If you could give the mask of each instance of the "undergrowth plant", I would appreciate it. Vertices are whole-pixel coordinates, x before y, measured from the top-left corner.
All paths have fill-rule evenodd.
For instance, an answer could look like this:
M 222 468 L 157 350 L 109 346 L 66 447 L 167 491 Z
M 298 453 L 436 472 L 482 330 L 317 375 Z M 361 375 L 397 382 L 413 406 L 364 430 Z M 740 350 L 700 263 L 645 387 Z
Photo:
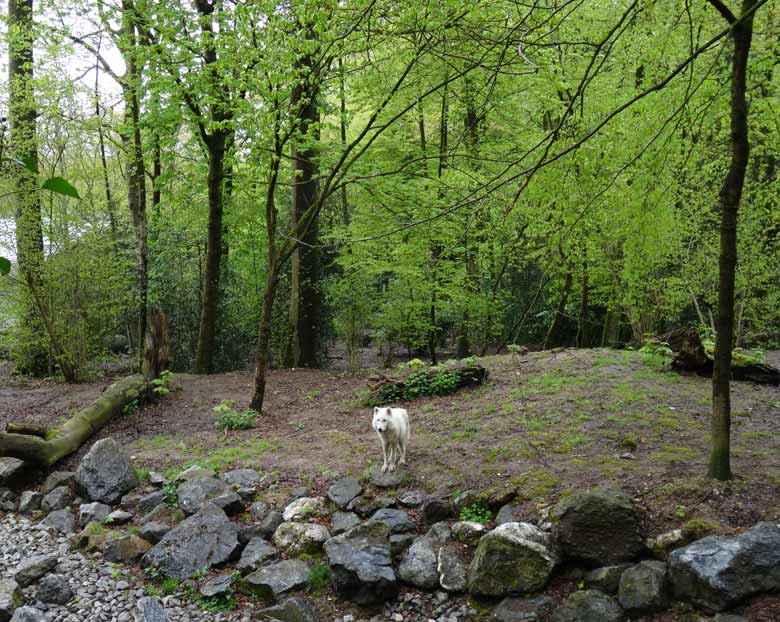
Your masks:
M 491 511 L 480 502 L 477 502 L 462 508 L 459 515 L 459 519 L 462 521 L 467 521 L 479 523 L 484 525 L 489 523 L 493 519 Z
M 220 404 L 212 408 L 215 419 L 215 425 L 217 429 L 225 432 L 230 431 L 250 429 L 254 427 L 257 415 L 256 411 L 249 409 L 239 412 L 233 408 L 235 400 L 223 400 Z

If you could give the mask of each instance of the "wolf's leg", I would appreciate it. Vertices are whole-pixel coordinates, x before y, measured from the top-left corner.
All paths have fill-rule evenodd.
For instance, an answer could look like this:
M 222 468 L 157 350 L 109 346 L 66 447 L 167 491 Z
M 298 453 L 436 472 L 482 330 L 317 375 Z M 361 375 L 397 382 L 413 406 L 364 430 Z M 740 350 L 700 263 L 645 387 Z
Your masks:
M 401 464 L 406 465 L 408 464 L 406 460 L 406 455 L 408 442 L 409 438 L 407 433 L 399 440 L 400 454 L 400 460 Z
M 397 441 L 390 444 L 389 453 L 389 463 L 388 470 L 392 472 L 396 467 L 398 459 L 398 448 Z
M 383 435 L 379 435 L 381 441 L 383 453 L 383 465 L 380 472 L 384 473 L 388 470 L 388 462 L 387 443 Z

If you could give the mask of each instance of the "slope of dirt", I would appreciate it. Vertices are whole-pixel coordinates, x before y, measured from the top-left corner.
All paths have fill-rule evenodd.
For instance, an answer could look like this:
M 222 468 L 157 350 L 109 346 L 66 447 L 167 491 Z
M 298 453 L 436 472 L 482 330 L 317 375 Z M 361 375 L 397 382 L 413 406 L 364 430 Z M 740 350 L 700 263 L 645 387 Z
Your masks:
M 516 486 L 525 518 L 537 519 L 539 506 L 549 504 L 573 490 L 602 485 L 620 486 L 645 508 L 647 533 L 656 534 L 698 518 L 719 521 L 718 532 L 729 533 L 763 520 L 780 520 L 780 389 L 733 382 L 733 469 L 737 477 L 726 485 L 705 479 L 709 440 L 710 380 L 671 372 L 659 361 L 636 352 L 596 349 L 533 353 L 521 358 L 493 356 L 481 360 L 491 373 L 488 385 L 445 397 L 425 398 L 399 404 L 409 409 L 412 431 L 406 486 L 447 494 L 468 488 L 491 489 Z M 322 492 L 326 481 L 338 474 L 364 475 L 371 464 L 381 460 L 379 444 L 370 428 L 371 410 L 360 403 L 371 369 L 354 375 L 339 371 L 275 370 L 270 373 L 265 411 L 257 420 L 256 429 L 225 434 L 215 431 L 212 408 L 225 400 L 234 400 L 237 411 L 247 407 L 252 391 L 252 375 L 246 371 L 206 376 L 175 374 L 171 393 L 140 411 L 117 418 L 98 437 L 112 436 L 127 446 L 139 468 L 175 471 L 194 462 L 220 470 L 243 466 L 277 474 L 277 482 L 269 493 L 284 498 L 295 485 Z M 95 398 L 109 380 L 70 387 L 48 381 L 6 382 L 0 388 L 0 421 L 21 420 L 52 423 Z M 750 621 L 776 620 L 780 598 L 764 596 L 743 607 Z M 682 608 L 642 619 L 650 622 L 684 622 L 705 619 Z M 550 588 L 560 596 L 576 588 L 577 579 L 562 577 Z M 60 466 L 72 468 L 86 448 Z M 780 353 L 770 353 L 770 363 L 780 364 Z
M 624 488 L 648 507 L 652 532 L 673 526 L 690 518 L 716 519 L 734 528 L 780 517 L 780 391 L 776 388 L 733 382 L 733 467 L 737 479 L 726 485 L 714 485 L 705 478 L 709 438 L 710 380 L 671 372 L 657 361 L 637 352 L 608 350 L 567 350 L 531 354 L 519 360 L 508 355 L 482 359 L 491 372 L 489 385 L 450 396 L 420 399 L 400 404 L 409 409 L 412 427 L 408 484 L 434 492 L 451 492 L 468 488 L 497 488 L 509 484 L 517 486 L 529 512 L 535 515 L 537 503 L 550 502 L 570 490 L 610 483 Z M 139 467 L 167 470 L 198 462 L 222 470 L 243 465 L 280 473 L 286 481 L 307 484 L 338 473 L 363 474 L 372 463 L 382 459 L 379 444 L 370 428 L 371 409 L 361 405 L 360 393 L 372 371 L 351 375 L 341 371 L 273 370 L 269 379 L 266 408 L 255 429 L 224 434 L 214 430 L 212 408 L 224 400 L 234 400 L 237 411 L 247 407 L 252 391 L 252 375 L 245 371 L 207 376 L 175 374 L 172 393 L 141 411 L 116 419 L 99 436 L 113 436 L 128 446 Z M 95 398 L 107 382 L 70 387 L 45 382 L 1 388 L 3 419 L 51 422 Z M 65 461 L 74 465 L 77 456 Z

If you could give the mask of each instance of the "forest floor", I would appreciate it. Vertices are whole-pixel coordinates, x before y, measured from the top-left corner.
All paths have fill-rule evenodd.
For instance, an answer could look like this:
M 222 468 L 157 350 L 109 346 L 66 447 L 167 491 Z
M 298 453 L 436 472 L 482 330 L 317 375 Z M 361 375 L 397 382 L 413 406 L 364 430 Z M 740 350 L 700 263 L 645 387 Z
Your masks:
M 646 510 L 648 534 L 657 534 L 696 518 L 720 521 L 722 534 L 766 520 L 780 521 L 780 389 L 741 382 L 732 383 L 732 463 L 735 480 L 717 485 L 705 477 L 708 456 L 711 383 L 707 378 L 680 375 L 640 352 L 607 349 L 567 350 L 528 354 L 520 360 L 508 355 L 480 359 L 491 372 L 487 385 L 444 397 L 423 398 L 402 404 L 409 410 L 412 428 L 407 487 L 440 494 L 472 489 L 502 488 L 508 483 L 517 486 L 527 519 L 537 519 L 539 505 L 553 502 L 568 491 L 610 484 L 626 491 Z M 370 427 L 371 409 L 362 405 L 361 395 L 374 371 L 346 372 L 297 369 L 270 372 L 265 409 L 255 429 L 224 434 L 214 429 L 212 408 L 227 399 L 234 400 L 237 411 L 247 407 L 253 389 L 249 371 L 202 376 L 175 373 L 171 393 L 140 411 L 121 416 L 99 433 L 126 444 L 138 467 L 165 471 L 197 463 L 222 471 L 239 466 L 279 474 L 278 494 L 284 498 L 295 485 L 320 489 L 324 481 L 340 475 L 364 475 L 371 464 L 381 460 L 381 448 Z M 9 421 L 57 422 L 99 395 L 108 381 L 69 386 L 47 381 L 5 379 L 0 387 L 0 429 Z M 780 598 L 757 599 L 751 620 L 780 620 Z M 768 363 L 780 365 L 780 352 L 768 353 Z M 67 459 L 64 467 L 74 467 L 79 455 Z M 678 619 L 659 615 L 658 621 Z

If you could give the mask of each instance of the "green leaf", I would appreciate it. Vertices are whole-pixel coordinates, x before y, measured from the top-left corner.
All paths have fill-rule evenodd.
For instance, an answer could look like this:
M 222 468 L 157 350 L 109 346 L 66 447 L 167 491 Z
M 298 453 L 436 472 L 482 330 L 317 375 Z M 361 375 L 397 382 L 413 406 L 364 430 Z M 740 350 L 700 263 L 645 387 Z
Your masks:
M 19 158 L 13 157 L 11 160 L 29 171 L 33 173 L 37 174 L 38 172 L 37 164 L 32 158 L 26 157 Z
M 60 194 L 72 197 L 77 199 L 81 199 L 76 189 L 67 181 L 61 177 L 53 177 L 48 179 L 42 184 L 42 188 Z
M 0 257 L 0 275 L 6 275 L 10 272 L 11 266 L 11 261 L 4 257 Z

